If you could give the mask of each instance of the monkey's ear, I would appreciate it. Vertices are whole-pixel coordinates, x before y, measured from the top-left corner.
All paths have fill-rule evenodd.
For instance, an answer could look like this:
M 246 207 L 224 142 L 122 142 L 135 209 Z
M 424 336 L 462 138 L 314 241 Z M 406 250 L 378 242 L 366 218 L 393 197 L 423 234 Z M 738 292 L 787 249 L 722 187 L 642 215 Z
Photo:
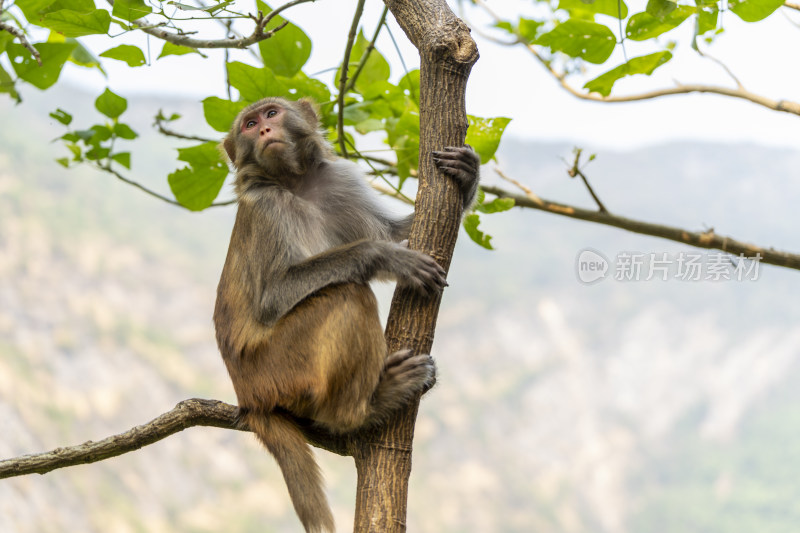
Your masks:
M 310 125 L 315 128 L 319 126 L 318 108 L 317 104 L 310 99 L 305 97 L 296 101 L 297 107 L 300 112 Z
M 222 143 L 222 146 L 227 154 L 227 155 L 231 162 L 235 165 L 236 163 L 236 153 L 235 142 L 230 134 L 225 137 Z

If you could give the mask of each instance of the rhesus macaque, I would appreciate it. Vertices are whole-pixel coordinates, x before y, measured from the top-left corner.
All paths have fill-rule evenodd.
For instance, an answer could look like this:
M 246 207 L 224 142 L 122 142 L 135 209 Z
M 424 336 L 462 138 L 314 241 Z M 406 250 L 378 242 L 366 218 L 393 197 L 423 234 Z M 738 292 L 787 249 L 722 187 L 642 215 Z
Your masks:
M 414 215 L 399 219 L 383 211 L 357 164 L 335 157 L 319 128 L 319 120 L 313 104 L 307 100 L 292 102 L 279 98 L 266 98 L 242 110 L 222 144 L 236 169 L 235 186 L 239 206 L 219 287 L 214 315 L 218 344 L 238 398 L 241 420 L 248 425 L 279 463 L 297 514 L 308 532 L 334 531 L 333 521 L 313 454 L 292 416 L 308 420 L 332 432 L 343 433 L 383 421 L 390 413 L 433 384 L 435 371 L 432 357 L 403 350 L 388 355 L 374 294 L 367 283 L 374 278 L 390 278 L 425 293 L 440 291 L 446 284 L 444 270 L 428 255 L 409 249 L 405 241 Z M 433 154 L 438 167 L 458 184 L 466 207 L 473 200 L 478 182 L 479 159 L 469 147 L 449 148 Z

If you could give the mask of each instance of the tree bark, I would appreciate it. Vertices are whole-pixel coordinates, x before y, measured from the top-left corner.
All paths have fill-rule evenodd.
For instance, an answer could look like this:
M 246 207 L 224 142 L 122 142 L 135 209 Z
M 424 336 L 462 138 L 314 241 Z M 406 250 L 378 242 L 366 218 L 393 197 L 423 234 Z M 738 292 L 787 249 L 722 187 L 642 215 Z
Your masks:
M 478 56 L 477 46 L 471 37 L 467 26 L 453 14 L 444 0 L 421 1 L 407 0 L 385 0 L 386 4 L 418 51 L 421 59 L 419 188 L 416 203 L 416 213 L 409 240 L 410 247 L 429 254 L 448 270 L 459 229 L 462 212 L 460 193 L 452 180 L 436 170 L 430 151 L 463 144 L 468 126 L 465 107 L 465 93 L 468 76 Z M 413 435 L 419 400 L 384 425 L 351 442 L 358 475 L 356 509 L 354 532 L 399 533 L 406 531 L 406 515 Z M 394 294 L 386 334 L 390 353 L 403 348 L 412 348 L 415 353 L 430 353 L 441 295 L 425 297 L 411 290 L 399 288 Z

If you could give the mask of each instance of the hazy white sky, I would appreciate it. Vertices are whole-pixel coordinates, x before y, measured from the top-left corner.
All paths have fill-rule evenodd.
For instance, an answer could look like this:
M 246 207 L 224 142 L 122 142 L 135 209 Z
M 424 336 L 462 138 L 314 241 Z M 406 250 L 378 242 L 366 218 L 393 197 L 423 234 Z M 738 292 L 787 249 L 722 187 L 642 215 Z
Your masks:
M 582 101 L 564 92 L 524 48 L 498 46 L 476 35 L 481 56 L 470 77 L 467 98 L 468 112 L 480 116 L 512 116 L 508 134 L 524 138 L 554 140 L 566 139 L 597 147 L 624 148 L 677 139 L 699 139 L 717 141 L 744 141 L 795 147 L 800 146 L 800 116 L 774 112 L 745 101 L 710 95 L 675 96 L 651 101 L 620 104 L 602 104 Z M 786 15 L 779 13 L 760 23 L 746 24 L 730 13 L 723 14 L 726 31 L 709 50 L 711 54 L 725 62 L 749 90 L 774 99 L 800 100 L 800 74 L 794 54 L 800 44 L 800 28 L 789 19 L 800 20 L 793 12 Z M 202 97 L 212 94 L 223 95 L 224 83 L 221 61 L 171 57 L 155 61 L 162 45 L 161 41 L 140 39 L 141 47 L 152 54 L 152 66 L 133 69 L 112 60 L 106 61 L 111 89 L 122 94 L 164 91 Z M 289 17 L 313 38 L 314 48 L 306 71 L 312 73 L 335 67 L 339 61 L 355 3 L 321 0 L 289 10 Z M 690 22 L 665 37 L 679 41 L 673 60 L 650 77 L 636 76 L 617 83 L 617 95 L 673 86 L 677 82 L 734 85 L 720 67 L 689 50 Z M 109 82 L 96 72 L 72 67 L 65 70 L 63 78 L 99 93 Z M 408 68 L 418 67 L 418 55 L 396 24 L 391 25 Z M 404 73 L 397 52 L 385 32 L 378 47 L 391 63 L 394 79 Z M 491 3 L 493 9 L 512 13 L 530 9 L 531 1 L 505 0 Z M 363 19 L 369 35 L 373 31 L 383 4 L 376 0 L 369 3 Z M 627 40 L 628 57 L 653 52 Z M 98 54 L 111 46 L 102 38 L 88 38 L 90 44 Z M 595 76 L 623 62 L 620 52 L 608 66 L 592 72 Z M 628 1 L 629 9 L 640 12 L 644 6 L 644 0 Z M 486 19 L 476 18 L 469 21 L 486 28 Z M 218 28 L 208 24 L 202 30 L 218 32 Z M 604 21 L 617 32 L 612 18 Z

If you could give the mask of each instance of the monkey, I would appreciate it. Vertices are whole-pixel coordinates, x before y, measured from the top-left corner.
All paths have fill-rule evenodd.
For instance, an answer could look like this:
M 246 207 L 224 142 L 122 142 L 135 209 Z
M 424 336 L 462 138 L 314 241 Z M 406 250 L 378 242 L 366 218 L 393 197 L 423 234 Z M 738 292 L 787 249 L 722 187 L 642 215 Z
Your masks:
M 402 218 L 384 211 L 358 164 L 336 157 L 321 128 L 315 103 L 307 99 L 293 101 L 269 96 L 240 111 L 221 145 L 235 169 L 234 187 L 238 205 L 228 251 L 218 287 L 214 316 L 217 342 L 237 396 L 240 421 L 251 429 L 280 465 L 295 511 L 307 532 L 334 531 L 334 523 L 313 454 L 297 424 L 307 421 L 337 435 L 378 424 L 435 383 L 435 365 L 429 354 L 413 354 L 408 348 L 389 354 L 380 322 L 376 299 L 367 282 L 374 279 L 396 279 L 397 283 L 431 295 L 446 286 L 445 271 L 432 257 L 407 247 L 407 239 L 414 214 Z M 465 208 L 474 200 L 478 182 L 479 157 L 466 145 L 431 153 L 438 168 L 458 184 Z

